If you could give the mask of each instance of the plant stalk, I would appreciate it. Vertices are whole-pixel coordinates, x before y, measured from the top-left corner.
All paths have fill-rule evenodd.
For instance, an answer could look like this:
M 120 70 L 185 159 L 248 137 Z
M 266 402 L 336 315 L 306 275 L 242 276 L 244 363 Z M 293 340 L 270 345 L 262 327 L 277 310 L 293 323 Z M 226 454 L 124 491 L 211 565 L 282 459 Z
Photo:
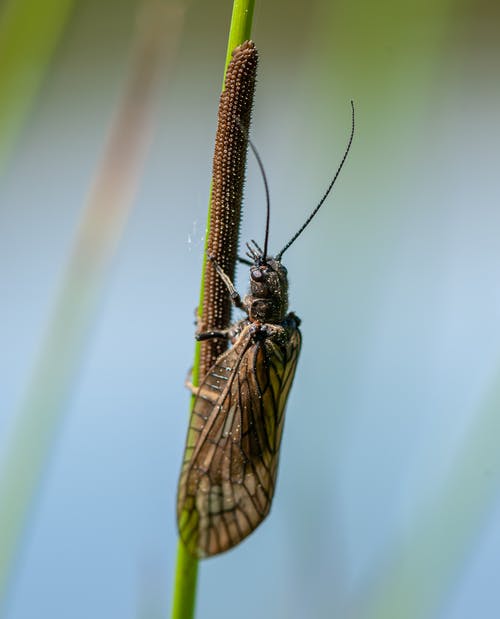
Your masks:
M 200 290 L 199 314 L 204 328 L 210 327 L 210 317 L 228 315 L 230 311 L 228 295 L 212 294 L 212 290 L 220 284 L 214 276 L 213 264 L 207 261 L 206 253 L 213 245 L 213 236 L 210 232 L 220 227 L 212 220 L 218 216 L 218 209 L 213 208 L 217 195 L 217 187 L 213 178 L 208 209 L 207 232 Z M 188 552 L 180 540 L 178 547 L 171 619 L 192 619 L 195 612 L 198 560 Z M 254 0 L 234 0 L 224 73 L 223 86 L 223 94 L 225 90 L 227 69 L 235 49 L 250 38 L 254 6 Z M 220 352 L 208 341 L 203 343 L 203 348 L 198 342 L 195 347 L 192 381 L 196 387 Z M 236 228 L 230 239 L 224 239 L 216 245 L 225 253 L 215 257 L 231 275 L 234 271 L 237 250 L 239 223 L 239 208 L 238 211 L 238 221 L 233 223 Z M 221 109 L 223 104 L 222 97 L 219 113 L 218 138 L 221 126 Z M 241 186 L 242 191 L 245 160 L 243 155 Z M 217 162 L 217 140 L 214 158 L 214 170 Z M 191 397 L 190 415 L 194 404 L 194 397 Z M 243 151 L 246 153 L 246 144 Z M 248 110 L 248 123 L 250 113 Z M 241 195 L 239 201 L 241 207 Z

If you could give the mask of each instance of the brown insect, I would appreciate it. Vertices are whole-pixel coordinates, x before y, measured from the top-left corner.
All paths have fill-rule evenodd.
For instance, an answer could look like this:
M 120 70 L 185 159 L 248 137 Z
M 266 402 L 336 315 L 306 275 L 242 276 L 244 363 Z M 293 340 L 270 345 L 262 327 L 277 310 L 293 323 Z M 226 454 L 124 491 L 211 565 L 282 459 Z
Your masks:
M 217 272 L 225 284 L 234 305 L 246 313 L 246 317 L 226 329 L 197 333 L 197 340 L 216 338 L 229 339 L 233 346 L 219 356 L 197 388 L 191 387 L 196 397 L 190 422 L 178 490 L 177 514 L 180 537 L 190 553 L 199 558 L 215 555 L 231 548 L 248 536 L 263 520 L 269 512 L 275 488 L 286 402 L 294 377 L 301 345 L 300 320 L 293 312 L 288 312 L 288 289 L 287 270 L 281 263 L 281 257 L 311 221 L 329 194 L 346 160 L 354 136 L 354 107 L 351 101 L 352 113 L 351 135 L 342 160 L 324 196 L 300 229 L 274 258 L 267 255 L 269 228 L 269 191 L 261 160 L 250 139 L 249 144 L 257 159 L 265 183 L 267 203 L 267 220 L 263 251 L 253 240 L 251 245 L 247 244 L 249 260 L 240 259 L 250 266 L 250 292 L 242 300 L 231 281 L 218 264 L 213 262 Z

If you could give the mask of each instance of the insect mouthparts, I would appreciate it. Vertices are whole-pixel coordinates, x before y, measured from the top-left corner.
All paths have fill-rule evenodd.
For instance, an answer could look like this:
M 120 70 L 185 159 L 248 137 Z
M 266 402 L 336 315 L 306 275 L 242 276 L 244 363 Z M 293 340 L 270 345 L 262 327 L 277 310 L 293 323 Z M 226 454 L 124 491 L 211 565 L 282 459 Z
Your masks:
M 247 250 L 246 255 L 258 265 L 267 264 L 267 258 L 262 250 L 255 240 L 251 240 L 252 245 L 247 242 L 246 244 Z

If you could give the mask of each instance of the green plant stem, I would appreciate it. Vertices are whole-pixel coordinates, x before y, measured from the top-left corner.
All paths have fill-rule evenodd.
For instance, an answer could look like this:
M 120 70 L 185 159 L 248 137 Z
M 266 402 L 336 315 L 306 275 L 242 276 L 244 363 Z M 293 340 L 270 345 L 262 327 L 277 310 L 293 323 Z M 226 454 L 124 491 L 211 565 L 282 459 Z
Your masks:
M 172 614 L 172 619 L 190 618 L 194 616 L 196 598 L 196 594 L 198 567 L 198 560 L 190 555 L 180 539 L 178 545 L 174 595 Z
M 233 5 L 233 9 L 231 22 L 225 63 L 224 78 L 227 67 L 231 59 L 231 54 L 234 49 L 245 41 L 250 39 L 255 0 L 234 0 Z M 222 88 L 224 88 L 224 79 Z
M 195 610 L 198 564 L 198 560 L 187 552 L 180 540 L 178 547 L 172 610 L 172 619 L 193 619 Z M 250 38 L 255 0 L 234 0 L 223 79 L 223 89 L 225 78 L 226 70 L 231 58 L 231 54 L 234 48 Z M 192 381 L 195 386 L 199 384 L 200 364 L 200 345 L 198 342 L 195 347 Z M 201 281 L 199 311 L 201 315 L 204 292 L 205 256 L 204 255 Z M 211 189 L 208 209 L 206 241 L 209 236 L 211 211 L 210 205 L 211 201 Z M 191 415 L 195 397 L 191 397 L 190 412 Z

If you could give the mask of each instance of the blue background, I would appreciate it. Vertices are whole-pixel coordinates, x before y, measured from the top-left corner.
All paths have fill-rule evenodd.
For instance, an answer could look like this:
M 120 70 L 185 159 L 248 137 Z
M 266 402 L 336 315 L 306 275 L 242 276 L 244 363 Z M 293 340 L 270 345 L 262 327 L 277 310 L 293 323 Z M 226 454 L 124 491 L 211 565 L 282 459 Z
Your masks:
M 291 286 L 290 305 L 303 320 L 303 349 L 288 406 L 277 491 L 271 515 L 262 527 L 236 550 L 200 565 L 198 618 L 369 617 L 373 599 L 390 590 L 386 617 L 495 618 L 500 607 L 499 457 L 482 448 L 498 428 L 481 422 L 486 401 L 497 403 L 500 334 L 499 79 L 498 6 L 456 2 L 313 4 L 257 2 L 253 35 L 261 55 L 252 134 L 264 160 L 272 192 L 271 250 L 280 249 L 321 197 L 343 153 L 350 127 L 349 99 L 356 102 L 357 126 L 352 153 L 331 197 L 308 230 L 285 255 Z M 80 369 L 33 505 L 10 590 L 6 618 L 98 619 L 169 616 L 176 551 L 175 492 L 187 425 L 188 393 L 182 386 L 192 361 L 193 337 L 217 108 L 231 4 L 193 2 L 188 8 L 176 61 L 159 91 L 153 141 L 133 209 L 106 280 Z M 0 446 L 8 444 L 116 104 L 122 91 L 134 30 L 136 2 L 90 2 L 78 4 L 0 186 L 0 350 Z M 265 213 L 262 183 L 254 161 L 249 162 L 241 239 L 262 239 Z M 471 520 L 444 499 L 447 492 L 476 509 Z M 397 609 L 411 591 L 418 592 L 411 616 Z M 465 466 L 470 437 L 477 437 L 469 467 Z M 245 267 L 238 272 L 238 289 L 247 289 Z M 424 584 L 431 573 L 436 591 Z

